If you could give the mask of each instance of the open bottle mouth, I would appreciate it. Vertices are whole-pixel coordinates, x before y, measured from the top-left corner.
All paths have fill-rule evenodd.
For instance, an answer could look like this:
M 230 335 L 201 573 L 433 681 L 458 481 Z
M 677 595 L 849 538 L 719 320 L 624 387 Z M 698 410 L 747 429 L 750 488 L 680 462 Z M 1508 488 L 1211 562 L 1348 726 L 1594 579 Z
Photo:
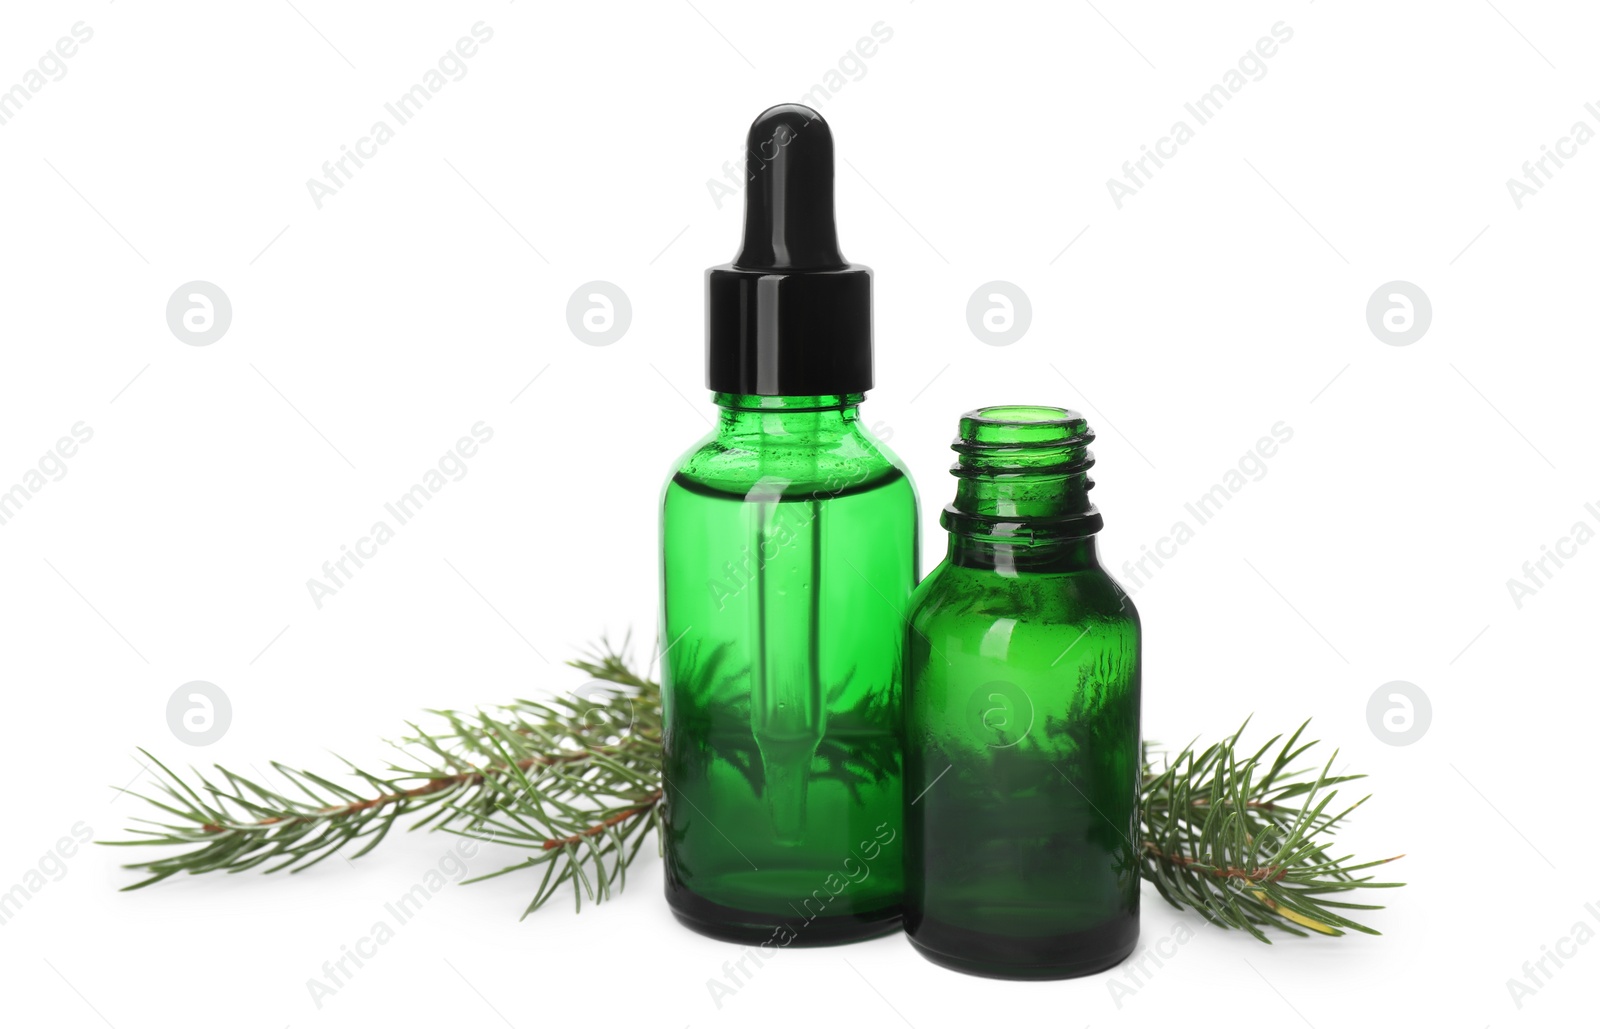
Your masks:
M 945 509 L 940 522 L 952 532 L 1024 544 L 1082 537 L 1098 532 L 1104 522 L 1087 495 L 1093 484 L 1087 473 L 1095 462 L 1089 446 L 1095 437 L 1084 416 L 1072 410 L 1047 405 L 994 405 L 973 410 L 961 417 L 958 436 L 951 445 L 958 457 L 950 472 L 959 479 L 955 499 Z
M 984 407 L 968 412 L 961 418 L 962 437 L 974 437 L 980 432 L 1020 432 L 1044 440 L 1061 438 L 1062 429 L 1074 431 L 1087 429 L 1087 423 L 1079 413 L 1066 408 L 1037 405 L 998 405 Z
M 951 472 L 959 477 L 1014 475 L 1068 475 L 1085 473 L 1094 462 L 1088 447 L 1095 437 L 1085 418 L 1079 413 L 1060 407 L 1029 405 L 1004 405 L 979 408 L 962 416 L 958 438 L 951 444 L 959 458 Z

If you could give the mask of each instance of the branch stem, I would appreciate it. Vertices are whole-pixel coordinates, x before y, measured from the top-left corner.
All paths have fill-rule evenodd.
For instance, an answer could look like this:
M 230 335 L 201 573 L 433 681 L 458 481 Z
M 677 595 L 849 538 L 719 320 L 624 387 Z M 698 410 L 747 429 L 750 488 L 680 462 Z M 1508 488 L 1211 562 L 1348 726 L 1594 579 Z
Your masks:
M 1196 868 L 1202 871 L 1206 871 L 1218 878 L 1231 878 L 1257 883 L 1281 881 L 1288 873 L 1289 869 L 1279 866 L 1268 866 L 1252 869 L 1244 869 L 1233 866 L 1221 868 L 1209 866 L 1199 860 L 1180 854 L 1169 854 L 1162 850 L 1155 842 L 1147 840 L 1143 844 L 1145 851 L 1160 859 L 1183 868 Z
M 542 845 L 542 849 L 549 850 L 582 842 L 586 838 L 598 835 L 612 827 L 651 811 L 662 799 L 663 793 L 662 789 L 655 789 L 648 794 L 640 804 L 617 813 L 575 834 L 565 837 L 545 840 Z

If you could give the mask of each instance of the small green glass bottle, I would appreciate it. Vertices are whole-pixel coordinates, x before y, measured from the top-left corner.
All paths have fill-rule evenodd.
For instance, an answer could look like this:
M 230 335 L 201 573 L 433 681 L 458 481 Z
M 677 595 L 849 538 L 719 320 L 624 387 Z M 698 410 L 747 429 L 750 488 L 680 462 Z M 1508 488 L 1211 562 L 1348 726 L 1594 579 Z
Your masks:
M 1138 796 L 1140 773 L 1140 625 L 1131 601 L 1099 563 L 1095 537 L 1103 522 L 1089 499 L 1092 433 L 1080 414 L 1054 407 L 988 407 L 964 415 L 956 442 L 956 497 L 940 518 L 950 535 L 947 557 L 914 592 L 908 623 L 905 717 L 906 870 L 905 928 L 912 942 L 929 960 L 967 973 L 1014 979 L 1065 978 L 1099 971 L 1127 957 L 1137 940 L 1139 907 Z
M 664 490 L 662 509 L 662 657 L 666 894 L 676 917 L 695 930 L 725 939 L 780 946 L 836 943 L 881 934 L 899 927 L 902 886 L 900 719 L 903 619 L 917 572 L 917 500 L 904 466 L 861 425 L 858 407 L 871 382 L 870 270 L 844 261 L 837 248 L 832 209 L 832 140 L 818 114 L 787 104 L 762 113 L 749 132 L 752 164 L 743 247 L 733 263 L 708 272 L 708 382 L 720 411 L 715 430 L 683 459 Z

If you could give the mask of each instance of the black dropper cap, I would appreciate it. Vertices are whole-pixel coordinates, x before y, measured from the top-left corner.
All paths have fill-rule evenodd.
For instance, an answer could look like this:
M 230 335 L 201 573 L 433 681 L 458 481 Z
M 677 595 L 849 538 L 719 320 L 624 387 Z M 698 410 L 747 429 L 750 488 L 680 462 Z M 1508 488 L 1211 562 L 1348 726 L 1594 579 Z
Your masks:
M 810 396 L 862 392 L 872 387 L 871 269 L 845 261 L 836 239 L 833 190 L 833 140 L 827 124 L 817 112 L 800 104 L 784 104 L 765 110 L 750 126 L 746 155 L 748 175 L 743 243 L 732 263 L 707 270 L 707 385 L 715 392 L 777 396 Z

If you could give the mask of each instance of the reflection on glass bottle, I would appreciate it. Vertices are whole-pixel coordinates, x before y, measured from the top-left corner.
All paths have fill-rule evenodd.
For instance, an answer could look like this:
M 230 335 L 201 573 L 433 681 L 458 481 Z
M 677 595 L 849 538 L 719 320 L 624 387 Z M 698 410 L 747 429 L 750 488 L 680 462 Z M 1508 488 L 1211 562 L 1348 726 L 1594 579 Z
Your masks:
M 1088 498 L 1091 432 L 1081 416 L 1061 408 L 1012 406 L 983 408 L 964 416 L 957 441 L 956 496 L 941 518 L 950 535 L 948 556 L 915 591 L 909 621 L 906 682 L 906 931 L 919 950 L 937 963 L 971 973 L 1008 978 L 1058 978 L 1100 971 L 1130 954 L 1138 933 L 1139 621 L 1130 599 L 1099 565 L 1095 537 L 1102 520 Z

